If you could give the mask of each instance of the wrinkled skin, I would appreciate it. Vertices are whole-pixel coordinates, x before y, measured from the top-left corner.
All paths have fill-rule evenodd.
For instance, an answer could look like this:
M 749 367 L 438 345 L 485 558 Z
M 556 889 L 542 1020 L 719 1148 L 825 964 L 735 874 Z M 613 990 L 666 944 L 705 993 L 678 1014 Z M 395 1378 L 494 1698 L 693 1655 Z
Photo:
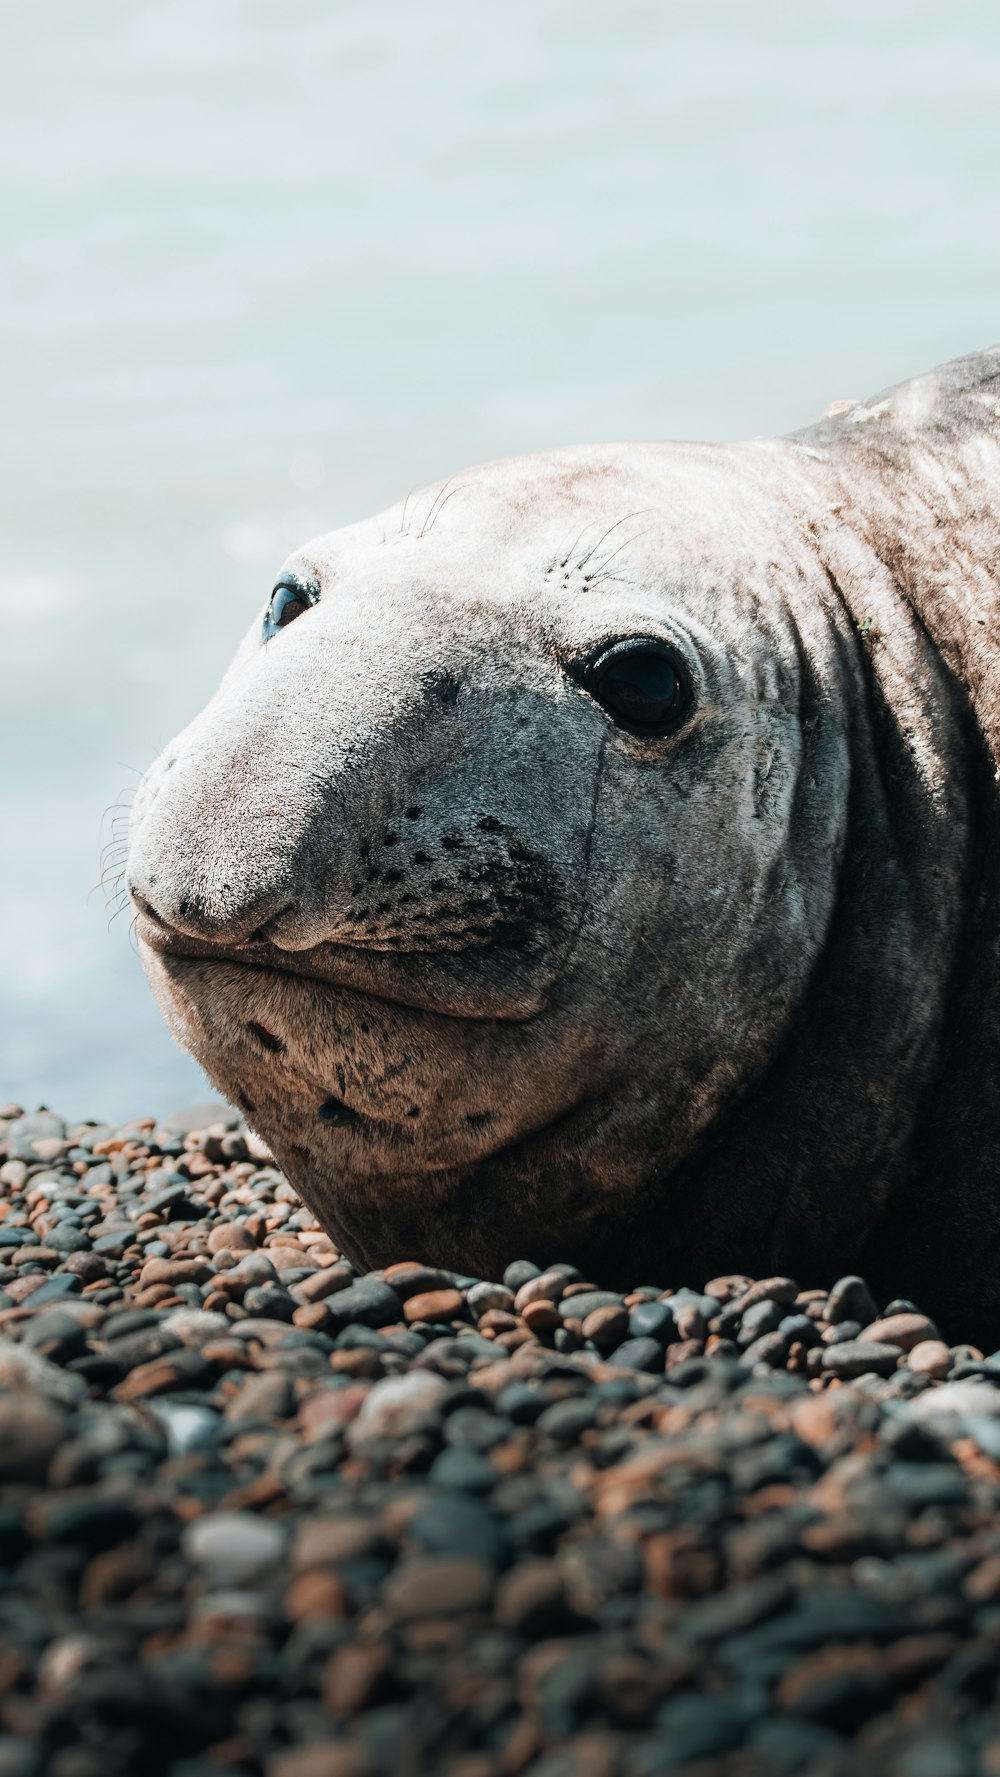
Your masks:
M 1000 494 L 1000 350 L 961 361 L 786 439 L 727 445 L 617 445 L 565 450 L 476 468 L 386 514 L 308 544 L 281 571 L 319 589 L 318 601 L 265 643 L 259 615 L 213 701 L 148 770 L 134 808 L 128 870 L 144 964 L 171 1030 L 268 1142 L 296 1188 L 352 1259 L 368 1267 L 411 1256 L 490 1276 L 515 1255 L 570 1258 L 601 1279 L 790 1271 L 814 1283 L 864 1265 L 888 1295 L 913 1294 L 957 1333 L 1000 1337 L 1000 1057 L 997 1053 L 997 511 Z M 669 640 L 688 664 L 694 707 L 674 734 L 651 740 L 623 731 L 573 675 L 574 664 L 610 640 L 648 636 Z

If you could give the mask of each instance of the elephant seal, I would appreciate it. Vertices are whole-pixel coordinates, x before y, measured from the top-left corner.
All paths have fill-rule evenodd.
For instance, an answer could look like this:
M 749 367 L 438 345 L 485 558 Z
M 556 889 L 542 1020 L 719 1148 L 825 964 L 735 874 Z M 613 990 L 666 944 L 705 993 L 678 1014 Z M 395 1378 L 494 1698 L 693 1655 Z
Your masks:
M 720 445 L 640 443 L 565 449 L 478 467 L 383 514 L 308 543 L 287 562 L 214 698 L 146 773 L 131 820 L 128 877 L 143 961 L 171 1030 L 268 1142 L 290 1180 L 348 1256 L 367 1268 L 410 1256 L 489 1276 L 515 1255 L 566 1256 L 600 1279 L 651 1274 L 787 1271 L 819 1282 L 860 1265 L 892 1295 L 913 1294 L 966 1336 L 1000 1337 L 1000 973 L 998 567 L 1000 559 L 1000 348 L 950 364 L 786 437 Z

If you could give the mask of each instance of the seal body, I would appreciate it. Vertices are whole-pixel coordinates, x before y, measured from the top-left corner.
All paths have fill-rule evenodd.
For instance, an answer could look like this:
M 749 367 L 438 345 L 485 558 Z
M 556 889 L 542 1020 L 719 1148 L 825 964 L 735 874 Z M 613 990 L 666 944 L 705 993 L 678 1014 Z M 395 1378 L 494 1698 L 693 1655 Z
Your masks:
M 514 1256 L 572 1256 L 587 1274 L 634 1276 L 637 1253 L 655 1273 L 788 1270 L 822 1280 L 863 1263 L 892 1296 L 912 1293 L 965 1335 L 1000 1336 L 1000 908 L 998 904 L 1000 349 L 959 361 L 786 438 L 725 445 L 624 444 L 564 450 L 475 468 L 379 517 L 311 542 L 290 560 L 213 700 L 146 773 L 133 812 L 128 873 L 143 961 L 171 1029 L 268 1142 L 293 1184 L 349 1256 L 368 1267 L 411 1256 L 490 1276 Z

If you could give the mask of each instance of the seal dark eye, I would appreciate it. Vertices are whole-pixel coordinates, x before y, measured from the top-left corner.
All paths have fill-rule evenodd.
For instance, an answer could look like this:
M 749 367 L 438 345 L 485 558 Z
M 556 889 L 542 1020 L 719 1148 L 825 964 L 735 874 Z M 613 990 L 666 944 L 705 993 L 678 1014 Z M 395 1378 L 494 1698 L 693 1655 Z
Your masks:
M 693 699 L 689 678 L 675 648 L 657 638 L 633 638 L 614 643 L 588 662 L 581 676 L 582 685 L 620 726 L 639 735 L 660 736 L 676 728 L 689 712 Z
M 315 592 L 301 585 L 292 583 L 281 583 L 274 589 L 264 618 L 263 637 L 265 641 L 270 639 L 281 629 L 286 627 L 315 603 Z

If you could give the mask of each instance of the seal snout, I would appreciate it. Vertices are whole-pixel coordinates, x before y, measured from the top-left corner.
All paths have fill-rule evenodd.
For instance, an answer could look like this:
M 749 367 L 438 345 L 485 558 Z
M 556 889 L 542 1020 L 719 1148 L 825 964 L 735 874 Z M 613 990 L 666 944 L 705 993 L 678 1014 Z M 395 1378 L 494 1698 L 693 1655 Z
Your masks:
M 281 944 L 282 923 L 296 914 L 296 902 L 278 893 L 260 894 L 251 891 L 241 896 L 224 883 L 216 896 L 191 890 L 187 893 L 172 893 L 169 882 L 156 882 L 154 873 L 144 873 L 139 863 L 129 870 L 128 888 L 134 905 L 146 921 L 159 932 L 231 947 L 259 943 Z

